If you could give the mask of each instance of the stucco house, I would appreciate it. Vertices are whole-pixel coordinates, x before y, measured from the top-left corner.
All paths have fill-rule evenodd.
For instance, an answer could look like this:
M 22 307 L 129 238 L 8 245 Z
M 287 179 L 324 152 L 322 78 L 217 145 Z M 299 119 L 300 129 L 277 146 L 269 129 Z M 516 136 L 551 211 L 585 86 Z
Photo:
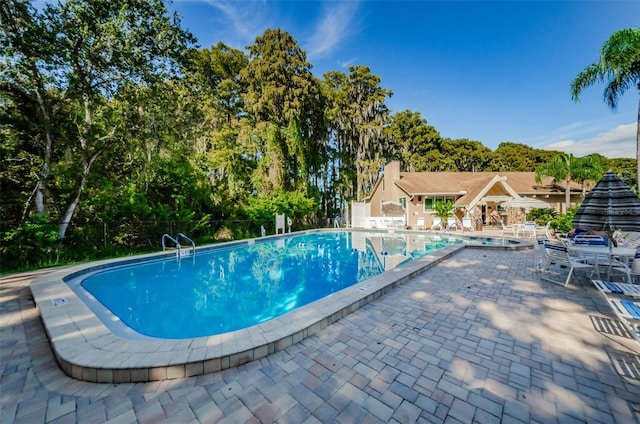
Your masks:
M 464 217 L 470 217 L 475 225 L 480 221 L 485 225 L 499 223 L 500 218 L 506 223 L 523 220 L 524 211 L 514 208 L 505 208 L 501 206 L 507 200 L 522 197 L 536 198 L 544 201 L 559 212 L 565 212 L 565 188 L 554 183 L 552 178 L 543 178 L 540 184 L 535 182 L 535 172 L 401 172 L 399 161 L 392 161 L 385 166 L 384 171 L 377 181 L 371 193 L 360 205 L 363 209 L 362 214 L 368 218 L 385 217 L 381 205 L 391 202 L 400 203 L 404 208 L 404 225 L 410 228 L 417 228 L 420 217 L 426 228 L 430 228 L 435 214 L 434 206 L 437 201 L 451 200 L 456 207 L 455 215 L 459 221 Z M 581 201 L 583 197 L 582 187 L 576 183 L 571 184 L 571 206 Z

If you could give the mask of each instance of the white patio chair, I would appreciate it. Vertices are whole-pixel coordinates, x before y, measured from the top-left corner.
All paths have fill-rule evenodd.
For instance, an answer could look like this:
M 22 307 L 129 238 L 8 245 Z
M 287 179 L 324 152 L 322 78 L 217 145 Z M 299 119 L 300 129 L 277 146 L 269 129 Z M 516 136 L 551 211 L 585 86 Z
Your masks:
M 502 226 L 501 236 L 505 235 L 505 232 L 508 232 L 515 236 L 516 234 L 516 228 L 512 225 L 505 225 L 503 220 L 500 220 L 501 228 Z
M 535 237 L 536 233 L 536 223 L 534 222 L 525 222 L 522 227 L 522 236 L 525 237 Z
M 591 270 L 591 276 L 594 270 L 594 265 L 587 263 L 585 259 L 570 254 L 566 246 L 561 243 L 548 240 L 544 242 L 547 262 L 544 272 L 548 275 L 541 278 L 543 279 L 558 284 L 562 285 L 566 288 L 575 270 Z M 556 271 L 555 276 L 559 276 L 566 270 L 568 270 L 568 274 L 564 282 L 549 276 L 552 275 L 551 267 L 555 267 Z
M 638 249 L 630 265 L 630 275 L 632 278 L 632 280 L 640 280 L 640 249 Z
M 425 228 L 425 221 L 424 217 L 419 217 L 417 218 L 416 229 L 419 230 L 424 230 Z
M 539 255 L 536 267 L 536 272 L 542 271 L 548 268 L 548 258 L 546 253 L 545 242 L 550 239 L 540 238 L 536 237 L 539 253 L 538 251 Z
M 468 218 L 466 217 L 462 219 L 462 230 L 468 229 L 470 231 L 474 231 L 471 218 Z
M 442 221 L 440 217 L 434 217 L 433 222 L 431 228 L 431 230 L 438 229 L 442 230 L 443 229 L 442 225 Z

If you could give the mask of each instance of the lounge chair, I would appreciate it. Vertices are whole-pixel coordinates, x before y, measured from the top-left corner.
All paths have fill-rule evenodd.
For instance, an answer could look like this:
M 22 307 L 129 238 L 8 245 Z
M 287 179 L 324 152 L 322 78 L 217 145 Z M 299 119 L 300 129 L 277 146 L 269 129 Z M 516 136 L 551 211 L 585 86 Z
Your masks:
M 636 297 L 640 298 L 640 285 L 623 283 L 604 280 L 591 280 L 601 294 L 605 297 L 608 295 L 618 295 L 625 296 Z
M 448 217 L 447 220 L 446 230 L 447 232 L 452 230 L 453 229 L 457 229 L 457 221 L 455 217 Z
M 471 218 L 463 218 L 462 221 L 462 230 L 463 232 L 466 228 L 467 229 L 470 231 L 474 231 L 474 229 L 472 223 Z
M 442 230 L 442 221 L 440 217 L 434 217 L 433 222 L 431 228 L 431 230 L 439 229 Z
M 425 221 L 424 217 L 419 217 L 417 218 L 416 229 L 419 230 L 424 230 L 425 228 Z
M 547 275 L 540 278 L 566 287 L 567 286 L 575 270 L 591 270 L 591 276 L 594 271 L 594 265 L 586 262 L 585 258 L 581 258 L 570 254 L 566 247 L 561 243 L 548 240 L 544 242 L 547 263 L 543 272 Z M 552 276 L 559 276 L 564 270 L 568 270 L 568 274 L 564 282 L 558 279 L 552 278 Z M 555 268 L 556 272 L 551 271 L 551 267 Z
M 633 337 L 640 341 L 640 302 L 637 301 L 640 297 L 640 286 L 632 284 L 627 284 L 601 280 L 592 280 L 597 289 L 610 306 L 612 310 L 620 321 L 625 325 Z
M 625 324 L 633 337 L 640 341 L 640 302 L 633 301 L 628 299 L 620 299 L 608 297 L 606 299 L 612 309 L 619 319 L 621 321 Z

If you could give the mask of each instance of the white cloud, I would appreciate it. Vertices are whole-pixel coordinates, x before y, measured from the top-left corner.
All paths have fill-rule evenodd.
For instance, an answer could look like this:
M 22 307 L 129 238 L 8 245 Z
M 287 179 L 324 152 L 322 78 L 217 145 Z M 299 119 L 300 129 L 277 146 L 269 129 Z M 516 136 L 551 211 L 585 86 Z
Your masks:
M 355 63 L 356 63 L 357 59 L 356 57 L 340 62 L 339 67 L 342 68 L 348 68 Z
M 598 153 L 608 158 L 636 158 L 636 139 L 637 123 L 631 123 L 629 124 L 623 124 L 599 133 L 595 136 L 582 139 L 565 139 L 557 141 L 541 146 L 541 148 L 549 150 L 557 150 L 573 154 L 579 157 L 594 153 Z
M 268 26 L 266 17 L 268 4 L 266 0 L 241 2 L 230 0 L 196 0 L 196 2 L 201 2 L 209 5 L 221 12 L 222 16 L 219 22 L 219 26 L 212 29 L 218 34 L 223 33 L 225 38 L 224 42 L 234 48 L 242 50 L 248 45 L 253 44 L 257 35 L 261 35 Z
M 306 44 L 306 48 L 309 58 L 316 59 L 325 57 L 333 53 L 334 48 L 347 39 L 354 31 L 354 19 L 359 6 L 359 1 L 346 1 L 342 2 L 328 2 L 324 7 L 324 14 L 317 24 L 314 33 Z

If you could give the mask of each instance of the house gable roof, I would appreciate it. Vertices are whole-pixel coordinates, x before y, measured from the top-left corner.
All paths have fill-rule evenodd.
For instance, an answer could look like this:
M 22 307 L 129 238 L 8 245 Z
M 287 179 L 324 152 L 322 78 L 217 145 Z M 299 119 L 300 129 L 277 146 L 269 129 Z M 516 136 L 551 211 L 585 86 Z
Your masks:
M 464 191 L 468 192 L 485 186 L 496 176 L 503 176 L 507 178 L 507 184 L 519 193 L 544 194 L 563 192 L 563 188 L 553 183 L 553 178 L 543 176 L 541 184 L 535 183 L 535 172 L 400 172 L 400 179 L 394 182 L 409 195 L 418 195 L 444 193 L 459 194 Z M 572 182 L 572 190 L 579 190 L 581 186 Z
M 536 183 L 534 172 L 400 172 L 400 179 L 392 182 L 410 197 L 419 195 L 446 196 L 456 196 L 456 206 L 473 206 L 497 184 L 501 186 L 504 192 L 513 197 L 564 193 L 564 188 L 555 183 L 551 177 L 543 177 L 540 184 Z M 573 181 L 570 186 L 572 191 L 581 191 L 581 186 Z M 374 187 L 374 191 L 379 187 L 380 178 Z

